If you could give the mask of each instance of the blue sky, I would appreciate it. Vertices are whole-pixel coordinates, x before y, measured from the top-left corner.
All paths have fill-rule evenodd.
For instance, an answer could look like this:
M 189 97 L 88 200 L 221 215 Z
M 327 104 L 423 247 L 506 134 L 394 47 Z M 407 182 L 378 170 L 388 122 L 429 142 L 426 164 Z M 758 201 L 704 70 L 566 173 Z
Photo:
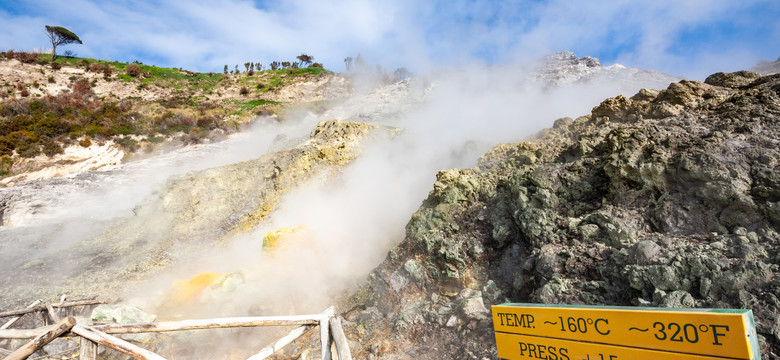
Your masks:
M 291 60 L 301 53 L 307 53 L 332 70 L 343 71 L 343 58 L 358 54 L 390 70 L 402 66 L 421 73 L 443 66 L 452 67 L 475 64 L 510 64 L 538 57 L 557 50 L 570 50 L 581 56 L 598 57 L 604 65 L 616 63 L 661 71 L 694 79 L 702 79 L 712 72 L 746 69 L 763 59 L 774 60 L 780 55 L 780 3 L 774 0 L 733 1 L 729 0 L 581 1 L 559 0 L 488 1 L 470 0 L 426 1 L 320 0 L 258 1 L 236 0 L 212 1 L 202 0 L 168 1 L 117 0 L 108 2 L 95 0 L 26 0 L 18 1 L 0 0 L 0 49 L 32 50 L 50 48 L 43 29 L 46 24 L 64 26 L 79 35 L 85 44 L 63 46 L 60 51 L 71 50 L 80 56 L 179 67 L 204 72 L 220 72 L 225 65 Z

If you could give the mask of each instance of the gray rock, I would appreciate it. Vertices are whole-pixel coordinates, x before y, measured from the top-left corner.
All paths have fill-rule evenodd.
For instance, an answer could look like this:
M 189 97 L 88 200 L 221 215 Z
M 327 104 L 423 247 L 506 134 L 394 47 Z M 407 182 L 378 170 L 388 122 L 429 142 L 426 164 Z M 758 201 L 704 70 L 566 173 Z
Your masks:
M 452 315 L 454 316 L 450 316 L 445 325 L 445 326 L 450 327 L 454 327 L 458 325 L 460 321 L 459 320 L 456 316 Z
M 399 269 L 393 273 L 390 277 L 390 282 L 391 286 L 396 293 L 400 291 L 408 285 L 409 279 L 402 274 Z
M 662 248 L 657 244 L 651 240 L 644 240 L 639 242 L 630 248 L 629 252 L 631 261 L 636 264 L 644 265 L 649 264 L 656 260 L 659 256 L 661 252 Z
M 760 77 L 760 74 L 748 71 L 737 71 L 739 72 L 729 73 L 719 72 L 709 76 L 705 79 L 705 83 L 707 84 L 726 87 L 735 88 L 747 86 Z
M 482 292 L 467 288 L 461 291 L 457 304 L 459 313 L 463 315 L 467 319 L 481 320 L 486 318 L 490 311 L 485 307 L 483 298 L 482 297 Z
M 91 319 L 96 322 L 111 322 L 121 324 L 133 324 L 154 322 L 156 315 L 147 313 L 136 307 L 125 305 L 115 305 L 101 304 L 92 310 Z
M 774 336 L 776 340 L 780 341 L 780 317 L 776 317 L 772 327 L 772 333 Z
M 677 308 L 691 308 L 695 306 L 695 302 L 693 296 L 689 293 L 685 291 L 680 290 L 676 290 L 664 295 L 660 302 L 660 306 L 666 307 Z
M 44 347 L 43 350 L 44 353 L 50 356 L 57 356 L 61 358 L 65 358 L 69 354 L 74 353 L 78 353 L 79 349 L 79 343 L 73 340 L 68 338 L 64 338 L 60 337 L 60 338 L 55 339 Z
M 419 263 L 414 260 L 408 260 L 404 265 L 404 269 L 415 281 L 420 282 L 424 280 L 426 276 L 425 269 Z
M 550 279 L 556 273 L 560 272 L 563 269 L 559 261 L 559 257 L 556 253 L 554 248 L 544 248 L 540 251 L 544 252 L 537 258 L 535 269 L 535 273 L 545 279 Z

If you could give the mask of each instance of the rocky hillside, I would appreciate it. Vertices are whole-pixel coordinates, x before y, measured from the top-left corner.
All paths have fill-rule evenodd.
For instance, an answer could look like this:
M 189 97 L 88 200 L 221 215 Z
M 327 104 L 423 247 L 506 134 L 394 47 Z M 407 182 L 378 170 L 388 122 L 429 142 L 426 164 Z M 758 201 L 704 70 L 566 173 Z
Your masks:
M 489 306 L 506 302 L 560 303 L 663 307 L 742 308 L 753 309 L 765 359 L 780 355 L 780 234 L 780 150 L 780 77 L 739 72 L 713 74 L 704 82 L 680 81 L 661 91 L 642 90 L 630 98 L 608 98 L 584 117 L 560 119 L 534 141 L 498 146 L 483 156 L 476 168 L 439 171 L 431 193 L 406 226 L 406 238 L 369 277 L 367 283 L 345 303 L 348 334 L 354 345 L 356 359 L 391 359 L 496 358 Z
M 43 179 L 114 166 L 136 153 L 148 153 L 167 144 L 175 146 L 219 140 L 261 115 L 286 119 L 296 108 L 346 96 L 351 93 L 351 86 L 346 78 L 319 67 L 282 69 L 240 73 L 196 73 L 186 70 L 141 64 L 81 58 L 60 58 L 51 63 L 46 55 L 8 51 L 0 53 L 0 187 L 13 185 L 22 181 Z
M 370 124 L 331 120 L 320 122 L 306 139 L 289 139 L 286 144 L 277 144 L 282 150 L 270 152 L 257 158 L 225 166 L 193 172 L 170 178 L 159 191 L 154 191 L 132 209 L 133 216 L 121 220 L 114 218 L 105 220 L 110 227 L 68 246 L 68 224 L 58 225 L 58 232 L 48 235 L 40 234 L 42 230 L 33 226 L 0 226 L 0 248 L 6 248 L 5 259 L 0 265 L 1 272 L 12 275 L 0 277 L 0 303 L 18 307 L 30 298 L 55 297 L 59 294 L 102 294 L 107 296 L 148 274 L 169 266 L 173 258 L 211 251 L 225 240 L 246 232 L 265 220 L 269 213 L 278 206 L 282 195 L 312 178 L 327 178 L 337 175 L 340 168 L 359 157 L 361 143 L 372 134 L 386 134 L 393 131 Z M 23 218 L 26 205 L 26 186 L 0 190 L 0 218 Z M 82 236 L 89 233 L 88 228 L 97 226 L 102 219 L 95 219 L 90 223 L 82 223 Z M 68 206 L 37 198 L 32 206 Z M 33 252 L 30 246 L 40 248 L 65 248 L 55 252 Z M 256 247 L 244 251 L 260 253 L 263 239 L 257 239 Z M 39 184 L 37 188 L 47 193 L 46 187 L 56 187 L 64 184 Z M 29 244 L 18 244 L 18 239 L 28 239 Z

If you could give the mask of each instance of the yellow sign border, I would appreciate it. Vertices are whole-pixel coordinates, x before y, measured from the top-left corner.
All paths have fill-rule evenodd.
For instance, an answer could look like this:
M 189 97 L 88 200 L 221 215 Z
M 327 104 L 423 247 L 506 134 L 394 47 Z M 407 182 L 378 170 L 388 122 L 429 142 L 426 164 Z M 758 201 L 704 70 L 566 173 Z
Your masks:
M 497 338 L 499 333 L 513 334 L 567 340 L 584 344 L 597 344 L 721 358 L 749 360 L 760 359 L 757 337 L 752 311 L 743 309 L 692 309 L 567 305 L 527 304 L 503 304 L 493 306 L 493 320 Z

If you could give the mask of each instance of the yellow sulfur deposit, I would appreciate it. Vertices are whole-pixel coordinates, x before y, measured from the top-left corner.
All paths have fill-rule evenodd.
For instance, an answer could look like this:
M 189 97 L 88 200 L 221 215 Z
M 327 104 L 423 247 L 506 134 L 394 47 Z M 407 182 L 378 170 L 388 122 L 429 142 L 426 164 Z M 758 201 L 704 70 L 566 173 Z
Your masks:
M 227 274 L 212 272 L 204 272 L 194 276 L 188 280 L 184 279 L 178 279 L 174 281 L 172 294 L 175 300 L 179 302 L 185 302 L 191 300 L 200 296 L 204 289 L 218 284 L 224 280 Z
M 275 249 L 279 244 L 279 240 L 280 240 L 305 228 L 303 225 L 300 225 L 296 227 L 282 227 L 275 231 L 268 232 L 263 238 L 263 249 Z

